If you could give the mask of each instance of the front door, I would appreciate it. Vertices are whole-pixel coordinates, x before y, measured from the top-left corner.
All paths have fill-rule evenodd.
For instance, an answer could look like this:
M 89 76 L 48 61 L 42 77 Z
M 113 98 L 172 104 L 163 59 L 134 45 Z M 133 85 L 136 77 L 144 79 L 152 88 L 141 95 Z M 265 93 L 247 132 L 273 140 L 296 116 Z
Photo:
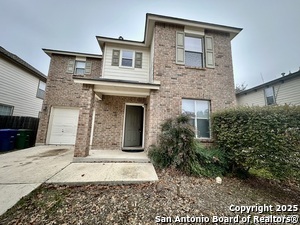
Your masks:
M 144 114 L 144 108 L 143 106 L 131 105 L 126 105 L 125 119 L 124 140 L 124 148 L 133 147 L 138 148 L 142 148 L 143 146 L 143 132 L 144 126 L 143 128 Z

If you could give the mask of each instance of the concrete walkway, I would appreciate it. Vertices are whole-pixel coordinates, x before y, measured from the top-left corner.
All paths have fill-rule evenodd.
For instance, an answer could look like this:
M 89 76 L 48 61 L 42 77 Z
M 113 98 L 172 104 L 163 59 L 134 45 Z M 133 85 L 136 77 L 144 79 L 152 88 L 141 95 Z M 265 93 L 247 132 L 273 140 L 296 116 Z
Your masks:
M 151 182 L 159 180 L 153 166 L 149 161 L 145 153 L 124 153 L 120 151 L 103 151 L 105 150 L 91 151 L 90 157 L 76 159 L 73 163 L 73 147 L 67 146 L 39 146 L 18 151 L 0 154 L 0 215 L 17 203 L 22 197 L 27 195 L 43 183 L 49 183 L 73 185 L 90 184 L 117 184 L 130 183 Z
M 10 208 L 24 196 L 28 194 L 39 186 L 71 163 L 73 158 L 73 149 L 68 146 L 40 146 L 2 154 L 0 156 L 0 215 Z

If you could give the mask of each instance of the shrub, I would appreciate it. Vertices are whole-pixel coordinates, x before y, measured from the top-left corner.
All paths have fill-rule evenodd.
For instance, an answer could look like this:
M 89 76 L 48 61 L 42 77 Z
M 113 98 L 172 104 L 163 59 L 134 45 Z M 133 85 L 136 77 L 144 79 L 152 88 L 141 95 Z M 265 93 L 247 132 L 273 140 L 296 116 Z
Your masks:
M 195 140 L 195 134 L 194 129 L 188 122 L 190 117 L 184 114 L 172 119 L 166 120 L 161 126 L 161 132 L 159 138 L 159 146 L 151 146 L 148 154 L 155 166 L 162 168 L 169 167 L 173 167 L 178 169 L 189 175 L 217 176 L 222 175 L 225 170 L 223 167 L 225 165 L 224 160 L 223 153 L 216 150 L 208 150 L 198 144 Z
M 179 169 L 184 172 L 188 174 L 194 173 L 193 170 L 192 165 L 196 159 L 195 147 L 195 143 L 194 138 L 195 134 L 192 126 L 188 124 L 189 117 L 186 115 L 181 115 L 174 119 L 167 119 L 161 126 L 161 133 L 159 139 L 159 147 L 152 146 L 149 151 L 149 156 L 154 162 L 154 164 L 160 167 L 169 167 L 171 166 Z
M 300 106 L 276 106 L 274 107 L 245 107 L 232 109 L 213 114 L 212 127 L 216 141 L 217 147 L 225 151 L 232 170 L 242 170 L 247 171 L 251 168 L 260 169 L 265 169 L 272 173 L 274 177 L 282 179 L 289 178 L 299 178 L 300 162 Z
M 219 149 L 215 148 L 206 148 L 199 144 L 198 144 L 196 149 L 197 159 L 201 167 L 201 175 L 209 177 L 221 176 L 225 175 L 228 171 L 228 164 L 226 159 L 225 152 Z

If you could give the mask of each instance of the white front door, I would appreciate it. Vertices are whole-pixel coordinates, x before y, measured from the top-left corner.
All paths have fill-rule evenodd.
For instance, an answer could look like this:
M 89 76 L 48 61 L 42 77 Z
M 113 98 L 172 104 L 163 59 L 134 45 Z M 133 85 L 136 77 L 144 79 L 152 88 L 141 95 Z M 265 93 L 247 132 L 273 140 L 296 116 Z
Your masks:
M 63 108 L 53 107 L 51 111 L 49 127 L 48 132 L 48 144 L 58 144 L 75 145 L 76 138 L 79 113 L 79 109 L 73 108 Z

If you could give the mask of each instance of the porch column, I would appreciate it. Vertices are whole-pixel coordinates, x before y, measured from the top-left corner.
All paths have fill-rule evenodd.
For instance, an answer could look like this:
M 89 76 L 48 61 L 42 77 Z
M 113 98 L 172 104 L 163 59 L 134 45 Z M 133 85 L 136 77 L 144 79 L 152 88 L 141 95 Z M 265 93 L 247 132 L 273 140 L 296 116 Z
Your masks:
M 74 157 L 83 157 L 88 156 L 89 152 L 90 135 L 91 135 L 92 120 L 94 104 L 94 96 L 93 85 L 85 84 L 83 84 L 81 98 L 80 109 L 78 123 L 77 133 L 75 146 Z

